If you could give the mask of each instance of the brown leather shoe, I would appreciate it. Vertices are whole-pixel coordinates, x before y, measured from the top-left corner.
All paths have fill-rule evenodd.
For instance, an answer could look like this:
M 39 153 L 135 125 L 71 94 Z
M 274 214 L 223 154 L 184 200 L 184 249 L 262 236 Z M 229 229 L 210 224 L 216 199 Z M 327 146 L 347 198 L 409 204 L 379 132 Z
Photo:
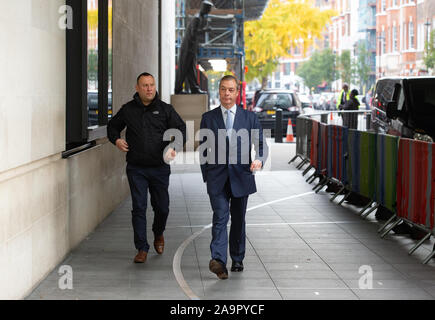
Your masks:
M 221 263 L 218 261 L 213 259 L 213 260 L 210 261 L 209 266 L 209 270 L 214 273 L 218 276 L 218 278 L 223 280 L 228 278 L 228 271 L 226 267 Z
M 163 235 L 160 236 L 155 238 L 154 243 L 154 247 L 156 251 L 158 254 L 162 254 L 164 250 L 164 239 Z
M 147 256 L 147 252 L 143 251 L 144 250 L 139 250 L 138 254 L 135 256 L 134 261 L 136 263 L 145 263 Z

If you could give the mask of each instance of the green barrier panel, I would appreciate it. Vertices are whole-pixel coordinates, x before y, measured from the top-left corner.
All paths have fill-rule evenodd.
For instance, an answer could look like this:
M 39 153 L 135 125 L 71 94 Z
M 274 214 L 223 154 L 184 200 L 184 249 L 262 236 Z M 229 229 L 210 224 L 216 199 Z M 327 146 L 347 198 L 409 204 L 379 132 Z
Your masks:
M 348 150 L 349 150 L 346 161 L 348 178 L 350 187 L 351 190 L 361 195 L 372 199 L 375 197 L 376 189 L 376 134 L 349 129 L 348 138 Z
M 394 136 L 378 134 L 377 138 L 376 167 L 376 196 L 374 200 L 385 207 L 394 212 L 396 211 L 397 181 L 398 154 L 399 138 Z

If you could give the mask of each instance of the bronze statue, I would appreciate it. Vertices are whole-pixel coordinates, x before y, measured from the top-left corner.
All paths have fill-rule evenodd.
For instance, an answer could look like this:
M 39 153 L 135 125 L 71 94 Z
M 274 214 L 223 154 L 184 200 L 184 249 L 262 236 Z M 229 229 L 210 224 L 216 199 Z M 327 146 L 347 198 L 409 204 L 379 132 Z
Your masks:
M 202 31 L 206 25 L 207 21 L 205 17 L 211 10 L 214 4 L 210 1 L 204 0 L 201 4 L 201 8 L 199 14 L 194 17 L 187 27 L 185 37 L 184 37 L 181 45 L 177 71 L 176 74 L 175 93 L 179 94 L 183 93 L 183 83 L 185 83 L 187 93 L 189 93 L 189 88 L 191 94 L 200 94 L 207 93 L 200 89 L 197 79 L 197 68 L 196 70 L 197 62 L 198 38 L 198 33 Z

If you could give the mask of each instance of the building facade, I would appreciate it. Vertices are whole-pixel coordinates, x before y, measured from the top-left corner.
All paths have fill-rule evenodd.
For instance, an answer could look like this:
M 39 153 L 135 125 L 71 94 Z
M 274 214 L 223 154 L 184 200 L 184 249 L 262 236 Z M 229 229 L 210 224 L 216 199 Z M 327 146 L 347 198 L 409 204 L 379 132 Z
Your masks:
M 359 46 L 363 45 L 365 49 L 367 56 L 366 60 L 370 68 L 369 77 L 367 85 L 368 88 L 375 84 L 376 80 L 376 48 L 377 50 L 376 41 L 376 0 L 359 0 L 359 9 L 360 17 L 358 21 L 358 31 L 360 35 Z
M 416 35 L 415 35 L 417 43 L 416 46 L 416 66 L 417 74 L 426 74 L 428 71 L 425 65 L 423 60 L 424 56 L 425 44 L 430 41 L 430 33 L 432 32 L 435 25 L 435 1 L 427 0 L 417 0 L 417 12 Z
M 435 2 L 428 0 L 383 0 L 377 2 L 377 39 L 378 43 L 377 58 L 377 77 L 392 76 L 416 76 L 426 74 L 427 71 L 423 61 L 425 44 L 429 38 L 429 34 L 433 26 L 435 14 Z

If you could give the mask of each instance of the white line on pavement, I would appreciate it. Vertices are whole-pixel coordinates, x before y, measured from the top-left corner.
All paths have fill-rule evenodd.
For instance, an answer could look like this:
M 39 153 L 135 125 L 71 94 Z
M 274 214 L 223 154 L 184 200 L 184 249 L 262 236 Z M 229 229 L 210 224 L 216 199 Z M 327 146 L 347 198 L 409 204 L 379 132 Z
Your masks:
M 200 299 L 192 290 L 185 280 L 183 274 L 181 270 L 181 261 L 184 251 L 190 243 L 202 233 L 206 230 L 211 228 L 213 224 L 208 224 L 210 225 L 205 226 L 199 231 L 193 234 L 184 241 L 177 250 L 174 255 L 173 264 L 173 271 L 176 279 L 180 287 L 188 297 L 192 300 L 198 300 Z M 247 209 L 247 212 L 272 204 L 296 198 L 302 197 L 316 193 L 314 192 L 302 193 L 304 194 L 295 195 L 272 201 L 259 205 L 252 207 Z M 264 224 L 258 224 L 261 225 L 266 225 Z

